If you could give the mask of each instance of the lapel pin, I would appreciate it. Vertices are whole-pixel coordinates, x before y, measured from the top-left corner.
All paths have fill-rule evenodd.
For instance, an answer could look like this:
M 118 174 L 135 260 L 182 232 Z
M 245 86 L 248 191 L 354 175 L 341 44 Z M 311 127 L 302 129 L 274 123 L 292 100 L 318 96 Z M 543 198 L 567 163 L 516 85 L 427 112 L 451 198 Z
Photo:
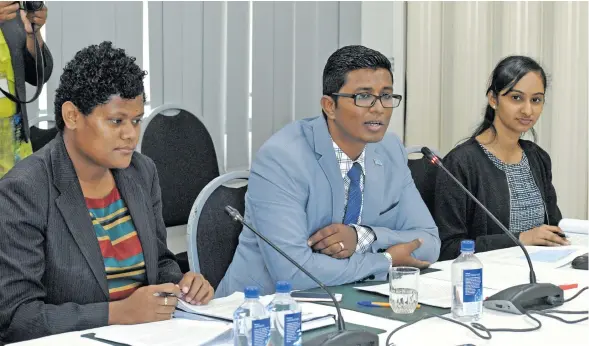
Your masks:
M 374 164 L 380 166 L 382 166 L 382 162 L 380 160 L 376 159 L 374 159 Z

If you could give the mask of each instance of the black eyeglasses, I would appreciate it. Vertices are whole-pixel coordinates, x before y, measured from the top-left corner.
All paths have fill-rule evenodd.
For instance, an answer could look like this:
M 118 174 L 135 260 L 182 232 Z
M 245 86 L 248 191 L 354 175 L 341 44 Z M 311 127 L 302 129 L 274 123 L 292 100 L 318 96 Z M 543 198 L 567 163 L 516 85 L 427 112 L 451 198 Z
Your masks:
M 345 97 L 354 99 L 354 104 L 359 107 L 368 108 L 373 107 L 377 100 L 380 100 L 381 104 L 384 108 L 395 108 L 399 106 L 403 96 L 396 94 L 383 94 L 378 96 L 368 93 L 346 94 L 348 93 L 333 93 L 330 95 L 334 96 Z

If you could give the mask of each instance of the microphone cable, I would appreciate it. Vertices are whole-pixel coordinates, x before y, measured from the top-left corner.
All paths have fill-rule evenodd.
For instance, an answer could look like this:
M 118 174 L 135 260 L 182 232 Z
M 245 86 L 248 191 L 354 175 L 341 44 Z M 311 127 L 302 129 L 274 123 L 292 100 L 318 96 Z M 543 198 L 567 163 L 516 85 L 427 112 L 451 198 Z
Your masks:
M 443 316 L 435 314 L 425 314 L 420 318 L 412 322 L 407 323 L 391 331 L 386 340 L 385 346 L 396 346 L 391 341 L 393 335 L 400 330 L 410 326 L 420 321 L 435 317 L 460 325 L 468 329 L 479 338 L 486 340 L 490 340 L 492 336 L 491 332 L 528 332 L 537 330 L 542 327 L 542 322 L 531 314 L 536 314 L 554 319 L 567 324 L 576 324 L 588 320 L 589 317 L 585 317 L 580 319 L 570 321 L 558 316 L 553 315 L 556 314 L 582 314 L 589 315 L 589 311 L 567 311 L 550 309 L 542 311 L 532 310 L 526 311 L 524 314 L 538 324 L 534 327 L 517 329 L 505 328 L 492 328 L 490 329 L 479 323 L 471 323 L 470 326 L 465 323 Z M 571 301 L 579 296 L 583 292 L 589 288 L 587 285 L 570 298 L 565 300 L 565 302 Z M 486 335 L 481 334 L 477 330 L 484 332 Z

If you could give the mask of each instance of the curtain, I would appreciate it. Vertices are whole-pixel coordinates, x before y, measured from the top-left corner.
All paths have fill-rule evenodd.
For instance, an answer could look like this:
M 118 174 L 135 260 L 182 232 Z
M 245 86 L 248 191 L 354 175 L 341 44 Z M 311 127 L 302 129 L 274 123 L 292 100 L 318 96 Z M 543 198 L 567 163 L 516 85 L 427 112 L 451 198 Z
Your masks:
M 487 101 L 485 93 L 492 69 L 502 57 L 515 54 L 527 55 L 537 60 L 548 74 L 550 86 L 546 93 L 546 103 L 542 115 L 535 128 L 538 134 L 538 144 L 551 155 L 553 170 L 553 180 L 563 217 L 586 219 L 589 211 L 588 182 L 588 55 L 587 2 L 409 2 L 407 7 L 407 78 L 406 145 L 427 145 L 446 153 L 462 140 L 468 137 L 482 118 Z

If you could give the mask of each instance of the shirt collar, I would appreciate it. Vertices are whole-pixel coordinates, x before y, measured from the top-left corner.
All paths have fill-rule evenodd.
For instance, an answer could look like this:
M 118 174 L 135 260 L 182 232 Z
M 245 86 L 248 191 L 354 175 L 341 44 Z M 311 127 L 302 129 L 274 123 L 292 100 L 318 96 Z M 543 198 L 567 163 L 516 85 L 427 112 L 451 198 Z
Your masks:
M 343 176 L 346 177 L 347 173 L 354 163 L 359 163 L 361 167 L 363 176 L 365 173 L 365 147 L 359 156 L 356 160 L 352 160 L 337 144 L 332 138 L 333 148 L 335 152 L 337 161 Z

